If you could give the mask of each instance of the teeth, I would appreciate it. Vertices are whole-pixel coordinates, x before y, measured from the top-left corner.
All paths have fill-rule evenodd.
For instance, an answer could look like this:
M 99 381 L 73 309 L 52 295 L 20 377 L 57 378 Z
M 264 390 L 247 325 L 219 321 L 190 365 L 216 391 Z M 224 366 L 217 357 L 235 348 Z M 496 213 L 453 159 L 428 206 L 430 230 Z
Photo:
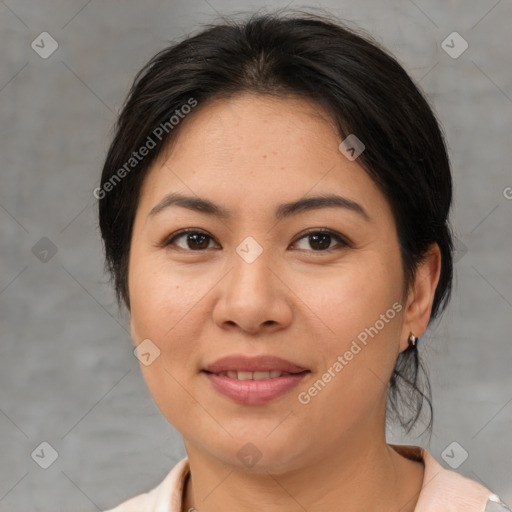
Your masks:
M 259 371 L 253 373 L 253 379 L 256 380 L 261 380 L 268 379 L 272 378 L 269 371 Z M 278 372 L 279 374 L 281 373 L 279 372 Z
M 241 371 L 233 371 L 221 372 L 216 375 L 225 376 L 233 379 L 242 380 L 265 380 L 270 379 L 277 378 L 284 375 L 290 375 L 290 373 L 275 370 L 271 371 L 259 371 L 255 372 Z

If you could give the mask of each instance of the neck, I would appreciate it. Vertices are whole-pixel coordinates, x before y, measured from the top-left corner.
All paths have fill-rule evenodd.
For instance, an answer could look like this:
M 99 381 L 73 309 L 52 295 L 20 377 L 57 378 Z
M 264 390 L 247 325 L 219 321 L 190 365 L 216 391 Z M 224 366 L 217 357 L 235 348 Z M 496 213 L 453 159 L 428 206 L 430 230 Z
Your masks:
M 354 436 L 352 432 L 345 442 L 340 442 L 338 448 L 310 457 L 297 467 L 274 473 L 270 471 L 253 472 L 229 465 L 225 465 L 186 442 L 191 472 L 184 491 L 183 511 L 196 510 L 200 512 L 218 512 L 228 510 L 247 512 L 259 511 L 278 512 L 295 510 L 313 512 L 326 510 L 360 512 L 414 511 L 423 480 L 423 464 L 404 458 L 387 445 L 384 436 L 380 438 L 370 437 L 371 441 L 363 435 Z

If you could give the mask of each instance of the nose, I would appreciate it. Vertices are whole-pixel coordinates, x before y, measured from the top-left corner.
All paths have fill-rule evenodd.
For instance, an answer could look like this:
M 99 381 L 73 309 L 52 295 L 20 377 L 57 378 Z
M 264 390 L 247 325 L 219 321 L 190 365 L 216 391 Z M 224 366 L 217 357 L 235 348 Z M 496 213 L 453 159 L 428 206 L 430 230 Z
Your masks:
M 266 256 L 264 251 L 256 260 L 249 263 L 242 258 L 238 254 L 234 254 L 232 271 L 219 283 L 220 296 L 213 309 L 213 318 L 216 324 L 223 329 L 240 330 L 248 334 L 271 333 L 287 327 L 292 322 L 292 299 L 293 295 L 285 284 L 276 265 Z

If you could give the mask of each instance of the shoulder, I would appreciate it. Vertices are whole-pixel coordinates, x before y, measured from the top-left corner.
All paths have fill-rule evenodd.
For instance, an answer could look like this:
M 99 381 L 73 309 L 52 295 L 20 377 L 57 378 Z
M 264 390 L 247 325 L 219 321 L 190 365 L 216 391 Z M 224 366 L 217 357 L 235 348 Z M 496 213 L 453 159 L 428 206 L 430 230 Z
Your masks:
M 189 470 L 188 458 L 184 458 L 174 466 L 162 482 L 148 492 L 137 495 L 123 502 L 114 508 L 104 511 L 105 512 L 176 512 L 181 511 L 181 503 L 184 480 Z
M 424 465 L 424 477 L 420 494 L 416 505 L 415 512 L 485 512 L 510 510 L 506 505 L 502 503 L 497 495 L 481 484 L 454 471 L 443 468 L 437 461 L 426 449 L 416 446 L 390 445 L 400 454 L 412 460 L 422 461 Z

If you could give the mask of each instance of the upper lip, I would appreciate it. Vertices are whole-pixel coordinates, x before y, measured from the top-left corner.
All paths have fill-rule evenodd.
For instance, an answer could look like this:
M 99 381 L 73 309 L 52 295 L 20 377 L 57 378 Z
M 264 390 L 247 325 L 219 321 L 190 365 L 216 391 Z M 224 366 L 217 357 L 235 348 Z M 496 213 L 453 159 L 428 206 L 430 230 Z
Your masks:
M 276 356 L 268 355 L 254 356 L 252 357 L 244 355 L 231 355 L 219 359 L 205 367 L 204 371 L 215 373 L 230 371 L 245 371 L 249 372 L 268 371 L 280 371 L 290 373 L 299 373 L 308 370 L 291 362 Z

